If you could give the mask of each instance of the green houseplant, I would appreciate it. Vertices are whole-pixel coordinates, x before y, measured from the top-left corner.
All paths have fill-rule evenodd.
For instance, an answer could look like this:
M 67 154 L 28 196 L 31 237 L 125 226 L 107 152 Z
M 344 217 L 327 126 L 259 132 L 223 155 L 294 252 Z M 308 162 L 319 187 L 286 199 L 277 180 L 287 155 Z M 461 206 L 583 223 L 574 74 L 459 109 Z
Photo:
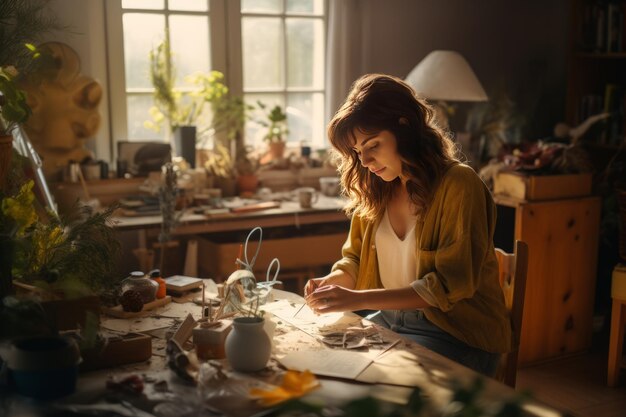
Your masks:
M 287 126 L 287 116 L 280 105 L 275 105 L 266 115 L 266 120 L 262 120 L 258 121 L 259 124 L 267 128 L 267 132 L 263 138 L 269 145 L 269 148 L 272 159 L 280 159 L 284 156 L 284 152 L 286 145 L 286 136 L 289 132 Z M 260 108 L 264 109 L 266 108 L 265 104 L 258 102 Z
M 187 82 L 200 88 L 190 92 L 184 92 L 175 86 L 176 72 L 172 57 L 172 53 L 167 34 L 165 38 L 155 49 L 150 52 L 150 75 L 154 90 L 153 96 L 155 105 L 150 110 L 151 119 L 145 122 L 144 127 L 159 131 L 165 123 L 167 135 L 171 135 L 179 128 L 183 126 L 195 126 L 197 136 L 203 146 L 209 138 L 215 139 L 215 144 L 219 143 L 229 149 L 232 158 L 236 159 L 239 154 L 244 151 L 242 133 L 246 122 L 250 117 L 250 112 L 254 107 L 246 104 L 242 98 L 231 94 L 225 82 L 223 73 L 216 71 L 205 73 L 199 72 L 185 77 Z

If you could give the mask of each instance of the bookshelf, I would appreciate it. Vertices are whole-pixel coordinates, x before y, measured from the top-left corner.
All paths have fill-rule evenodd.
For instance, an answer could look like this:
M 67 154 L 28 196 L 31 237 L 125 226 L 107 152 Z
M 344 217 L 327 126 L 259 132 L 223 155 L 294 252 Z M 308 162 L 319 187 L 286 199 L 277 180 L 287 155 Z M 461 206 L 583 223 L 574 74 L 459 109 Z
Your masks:
M 572 126 L 578 125 L 589 116 L 603 112 L 609 112 L 611 117 L 595 126 L 586 139 L 596 145 L 616 149 L 623 143 L 626 135 L 626 26 L 625 22 L 626 8 L 626 0 L 571 0 L 571 14 L 570 39 L 568 59 L 568 77 L 566 107 L 566 121 Z

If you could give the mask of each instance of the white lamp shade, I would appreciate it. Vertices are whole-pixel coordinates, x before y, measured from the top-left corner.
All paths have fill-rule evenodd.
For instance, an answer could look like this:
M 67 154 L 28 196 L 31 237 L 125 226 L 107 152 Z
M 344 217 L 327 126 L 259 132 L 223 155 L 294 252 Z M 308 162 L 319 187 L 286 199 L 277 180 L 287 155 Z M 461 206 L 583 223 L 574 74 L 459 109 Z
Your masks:
M 479 102 L 488 100 L 488 96 L 468 63 L 463 56 L 454 51 L 446 51 L 439 50 L 429 53 L 409 74 L 405 80 L 417 93 L 431 100 Z

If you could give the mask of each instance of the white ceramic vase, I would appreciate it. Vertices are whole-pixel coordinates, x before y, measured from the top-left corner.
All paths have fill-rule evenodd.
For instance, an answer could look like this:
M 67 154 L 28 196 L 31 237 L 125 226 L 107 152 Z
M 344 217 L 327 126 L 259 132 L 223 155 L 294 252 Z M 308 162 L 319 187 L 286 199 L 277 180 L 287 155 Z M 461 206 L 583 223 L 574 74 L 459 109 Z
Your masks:
M 253 372 L 261 370 L 266 366 L 271 354 L 271 342 L 269 337 L 264 329 L 264 319 L 255 317 L 239 317 L 234 319 L 232 330 L 228 335 L 225 342 L 225 350 L 226 356 L 232 368 L 237 371 L 244 372 Z

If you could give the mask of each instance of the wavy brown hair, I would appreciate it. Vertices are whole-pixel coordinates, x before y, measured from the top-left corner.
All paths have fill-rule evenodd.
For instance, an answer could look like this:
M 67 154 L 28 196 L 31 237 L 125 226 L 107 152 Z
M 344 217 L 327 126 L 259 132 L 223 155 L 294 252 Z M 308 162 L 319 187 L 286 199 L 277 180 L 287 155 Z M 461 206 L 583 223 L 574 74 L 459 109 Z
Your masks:
M 389 184 L 362 166 L 354 147 L 356 141 L 355 130 L 371 136 L 385 130 L 394 134 L 397 140 L 397 149 L 401 159 L 403 175 L 407 177 L 407 190 L 412 201 L 417 207 L 418 214 L 426 209 L 437 185 L 447 169 L 452 165 L 459 162 L 456 155 L 456 147 L 446 132 L 435 122 L 433 109 L 405 83 L 396 77 L 380 74 L 367 74 L 355 81 L 347 98 L 328 125 L 328 135 L 331 143 L 339 157 L 339 169 L 344 192 L 350 199 L 345 212 L 371 220 L 378 218 L 383 212 L 395 189 L 401 183 L 398 177 Z

